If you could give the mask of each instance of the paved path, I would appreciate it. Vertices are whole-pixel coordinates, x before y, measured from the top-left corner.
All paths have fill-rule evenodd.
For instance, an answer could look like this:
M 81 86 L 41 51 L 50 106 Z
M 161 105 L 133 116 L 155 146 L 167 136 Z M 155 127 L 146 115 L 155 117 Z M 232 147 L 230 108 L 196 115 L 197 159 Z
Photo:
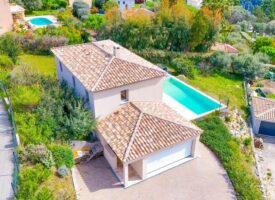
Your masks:
M 263 150 L 257 149 L 257 153 L 260 158 L 260 163 L 261 171 L 263 176 L 264 182 L 267 192 L 268 199 L 273 200 L 275 200 L 275 137 L 261 135 L 260 137 L 262 138 L 264 143 L 264 147 Z M 271 175 L 272 176 L 268 175 L 271 171 Z
M 76 172 L 79 189 L 80 200 L 234 200 L 236 199 L 234 191 L 227 175 L 216 156 L 206 147 L 200 143 L 199 148 L 201 157 L 189 162 L 176 167 L 158 175 L 138 184 L 125 189 L 121 187 L 111 170 L 105 158 L 101 157 L 84 164 L 80 164 L 76 166 Z
M 9 200 L 13 199 L 13 193 L 11 185 L 13 169 L 14 168 L 13 159 L 13 151 L 12 149 L 14 145 L 12 135 L 10 123 L 8 117 L 8 115 L 5 109 L 4 104 L 1 98 L 0 99 L 0 200 Z

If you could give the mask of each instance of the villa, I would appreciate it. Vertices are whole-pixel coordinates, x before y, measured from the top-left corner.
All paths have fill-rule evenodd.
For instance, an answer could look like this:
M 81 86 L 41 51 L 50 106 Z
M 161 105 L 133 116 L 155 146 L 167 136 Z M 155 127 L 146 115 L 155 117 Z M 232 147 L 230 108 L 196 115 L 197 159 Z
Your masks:
M 13 19 L 12 14 L 10 9 L 10 5 L 8 0 L 0 0 L 0 35 L 12 30 L 13 26 Z
M 165 171 L 169 169 L 198 157 L 197 147 L 200 135 L 202 131 L 163 101 L 163 86 L 166 78 L 166 74 L 163 70 L 121 46 L 110 40 L 106 40 L 97 42 L 59 47 L 51 49 L 55 56 L 58 78 L 61 81 L 65 81 L 70 87 L 74 88 L 75 92 L 86 100 L 90 109 L 98 120 L 97 131 L 94 133 L 104 147 L 104 156 L 114 172 L 123 185 L 127 187 Z

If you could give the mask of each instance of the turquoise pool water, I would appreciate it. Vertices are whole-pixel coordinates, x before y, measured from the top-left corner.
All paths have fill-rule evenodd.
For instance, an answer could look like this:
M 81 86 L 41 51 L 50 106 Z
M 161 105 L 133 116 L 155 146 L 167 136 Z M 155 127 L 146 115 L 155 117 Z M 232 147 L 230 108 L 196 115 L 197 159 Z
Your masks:
M 213 110 L 218 108 L 222 106 L 218 103 L 205 96 L 193 89 L 187 85 L 179 81 L 174 78 L 170 77 L 165 80 L 164 87 L 164 93 L 166 94 L 193 112 L 199 115 Z
M 29 20 L 30 23 L 37 26 L 42 26 L 49 25 L 53 23 L 52 21 L 44 17 L 40 17 L 38 18 L 34 18 Z

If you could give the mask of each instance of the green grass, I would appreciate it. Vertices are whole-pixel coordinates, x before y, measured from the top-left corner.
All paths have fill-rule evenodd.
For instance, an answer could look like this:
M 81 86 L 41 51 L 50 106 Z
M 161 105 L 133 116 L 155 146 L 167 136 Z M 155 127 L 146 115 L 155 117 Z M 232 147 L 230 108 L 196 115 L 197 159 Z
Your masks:
M 241 147 L 241 143 L 239 139 L 231 135 L 221 119 L 216 115 L 211 115 L 202 120 L 197 122 L 197 124 L 204 132 L 201 137 L 201 141 L 209 147 L 218 157 L 226 171 L 233 185 L 238 198 L 238 199 L 242 200 L 255 199 L 259 200 L 263 199 L 261 190 L 260 189 L 260 183 L 254 173 L 254 163 L 253 154 L 251 150 L 251 145 L 245 147 Z
M 268 93 L 267 96 L 267 98 L 275 99 L 275 94 Z
M 35 55 L 25 54 L 21 56 L 20 57 L 20 61 L 23 63 L 27 64 L 27 65 L 32 67 L 40 73 L 44 75 L 49 75 L 53 76 L 56 74 L 56 70 L 54 58 L 53 56 Z
M 27 13 L 26 16 L 35 16 L 50 15 L 56 15 L 58 12 L 58 10 L 42 10 L 40 11 L 39 9 L 38 11 L 34 11 L 31 13 Z
M 232 108 L 243 109 L 243 111 L 246 107 L 246 105 L 244 97 L 244 91 L 241 78 L 238 77 L 233 75 L 229 75 L 215 74 L 207 75 L 205 76 L 197 72 L 195 76 L 195 79 L 183 79 L 181 75 L 179 78 L 183 80 L 189 84 L 211 96 L 217 100 L 219 100 L 223 102 L 223 103 L 227 103 L 228 97 L 229 99 L 229 108 L 234 109 Z

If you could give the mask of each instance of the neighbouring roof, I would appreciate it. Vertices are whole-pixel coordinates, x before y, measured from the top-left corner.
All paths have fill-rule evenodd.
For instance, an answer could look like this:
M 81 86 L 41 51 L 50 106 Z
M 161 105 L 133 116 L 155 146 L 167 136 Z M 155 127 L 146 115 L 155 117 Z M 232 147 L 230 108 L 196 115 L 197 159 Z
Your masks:
M 22 7 L 18 5 L 14 4 L 10 4 L 10 10 L 12 14 L 20 13 L 24 13 L 25 11 L 26 10 Z
M 261 120 L 274 121 L 275 123 L 275 100 L 267 98 L 261 97 L 252 97 L 252 103 L 254 115 L 257 118 Z
M 151 153 L 179 143 L 199 135 L 203 132 L 197 127 L 190 122 L 185 120 L 182 116 L 165 104 L 161 102 L 130 102 L 120 107 L 117 111 L 116 111 L 99 121 L 97 127 L 98 131 L 110 146 L 120 160 L 125 162 L 135 160 Z
M 228 44 L 222 43 L 215 43 L 211 48 L 212 51 L 219 51 L 227 53 L 237 53 L 239 52 L 238 49 L 237 49 L 234 47 Z
M 71 45 L 53 48 L 52 51 L 55 55 L 71 72 L 84 86 L 88 90 L 96 92 L 137 82 L 165 76 L 165 72 L 156 66 L 133 53 L 127 49 L 110 40 L 102 40 L 104 41 L 75 45 Z M 113 47 L 117 47 L 115 56 Z

